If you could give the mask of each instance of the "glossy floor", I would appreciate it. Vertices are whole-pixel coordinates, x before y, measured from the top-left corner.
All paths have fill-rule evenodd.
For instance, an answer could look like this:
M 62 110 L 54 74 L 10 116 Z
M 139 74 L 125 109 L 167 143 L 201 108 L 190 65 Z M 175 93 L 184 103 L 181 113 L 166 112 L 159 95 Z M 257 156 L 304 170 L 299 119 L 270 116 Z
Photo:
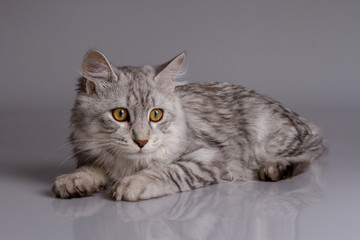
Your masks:
M 29 115 L 26 120 L 15 114 L 1 116 L 1 127 L 0 206 L 0 239 L 103 239 L 275 239 L 291 240 L 296 239 L 359 239 L 360 231 L 360 187 L 360 152 L 358 136 L 360 135 L 360 111 L 337 111 L 333 110 L 311 111 L 307 110 L 302 112 L 305 117 L 312 120 L 323 129 L 330 146 L 329 153 L 316 162 L 307 173 L 285 181 L 275 183 L 257 182 L 221 184 L 151 200 L 133 203 L 111 201 L 102 193 L 90 197 L 67 200 L 55 199 L 50 190 L 55 175 L 71 171 L 75 167 L 71 160 L 64 161 L 70 153 L 68 144 L 60 147 L 67 134 L 67 114 L 53 114 L 49 116 L 39 114 Z

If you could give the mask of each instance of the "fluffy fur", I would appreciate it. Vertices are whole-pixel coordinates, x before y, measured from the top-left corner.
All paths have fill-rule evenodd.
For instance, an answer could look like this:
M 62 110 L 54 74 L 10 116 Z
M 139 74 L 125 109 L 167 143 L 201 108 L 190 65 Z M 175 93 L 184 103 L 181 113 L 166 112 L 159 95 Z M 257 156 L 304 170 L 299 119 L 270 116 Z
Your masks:
M 71 117 L 71 140 L 78 163 L 78 167 L 74 173 L 63 175 L 57 178 L 53 187 L 55 195 L 62 198 L 90 195 L 103 188 L 108 188 L 114 200 L 137 201 L 171 194 L 225 181 L 244 180 L 253 180 L 276 181 L 294 176 L 305 171 L 313 160 L 323 152 L 324 142 L 316 127 L 275 101 L 246 88 L 226 83 L 190 83 L 176 87 L 174 82 L 185 58 L 184 52 L 172 60 L 159 66 L 125 67 L 113 67 L 103 54 L 96 50 L 91 50 L 85 57 L 83 63 L 84 77 L 80 79 L 78 93 Z M 112 110 L 119 107 L 128 109 L 129 121 L 117 122 L 112 115 Z M 158 122 L 150 122 L 149 115 L 152 109 L 163 109 L 163 118 Z M 136 140 L 147 140 L 143 148 L 139 147 Z

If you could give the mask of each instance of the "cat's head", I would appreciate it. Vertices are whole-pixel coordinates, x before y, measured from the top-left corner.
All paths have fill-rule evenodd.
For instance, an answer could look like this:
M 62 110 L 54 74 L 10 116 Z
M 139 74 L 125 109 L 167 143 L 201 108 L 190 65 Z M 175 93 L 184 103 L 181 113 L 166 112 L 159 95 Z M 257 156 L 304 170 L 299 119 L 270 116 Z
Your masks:
M 76 151 L 94 155 L 102 155 L 103 161 L 113 156 L 134 159 L 166 158 L 170 154 L 175 155 L 181 145 L 181 141 L 184 135 L 184 121 L 180 101 L 174 92 L 175 86 L 174 81 L 185 59 L 184 52 L 167 63 L 154 67 L 149 65 L 138 67 L 114 67 L 100 51 L 92 50 L 85 55 L 83 62 L 83 78 L 80 78 L 77 98 L 72 113 L 71 123 L 72 133 L 71 137 Z

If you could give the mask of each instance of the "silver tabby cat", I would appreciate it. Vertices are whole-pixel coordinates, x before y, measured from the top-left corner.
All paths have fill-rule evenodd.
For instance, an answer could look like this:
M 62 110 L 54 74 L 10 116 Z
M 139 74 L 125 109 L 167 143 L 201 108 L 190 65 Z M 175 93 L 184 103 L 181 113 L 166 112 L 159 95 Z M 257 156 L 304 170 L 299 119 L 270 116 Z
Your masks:
M 83 78 L 80 79 L 77 98 L 72 110 L 70 138 L 78 165 L 76 170 L 72 173 L 57 177 L 52 190 L 58 198 L 67 198 L 90 195 L 106 187 L 115 200 L 135 201 L 153 198 L 193 189 L 217 183 L 239 180 L 251 180 L 276 181 L 288 178 L 304 172 L 315 159 L 323 152 L 324 142 L 317 129 L 295 113 L 283 107 L 277 102 L 246 88 L 226 83 L 191 83 L 176 87 L 175 80 L 185 59 L 184 52 L 165 64 L 153 67 L 148 65 L 140 67 L 114 67 L 100 51 L 92 50 L 85 55 L 83 62 Z

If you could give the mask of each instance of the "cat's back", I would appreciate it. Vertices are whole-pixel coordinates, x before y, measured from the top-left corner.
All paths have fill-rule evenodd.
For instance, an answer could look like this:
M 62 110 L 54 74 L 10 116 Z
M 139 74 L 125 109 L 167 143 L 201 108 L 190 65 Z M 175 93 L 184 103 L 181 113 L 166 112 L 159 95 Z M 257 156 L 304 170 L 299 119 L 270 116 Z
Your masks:
M 240 98 L 247 97 L 257 93 L 251 90 L 241 86 L 228 83 L 212 82 L 200 82 L 198 83 L 189 83 L 184 85 L 176 86 L 175 92 L 181 99 L 182 103 L 187 104 L 192 104 L 192 106 L 199 104 L 202 106 L 207 105 L 216 105 L 220 106 L 228 103 L 239 102 Z
M 211 115 L 217 118 L 227 119 L 242 115 L 247 112 L 246 110 L 269 105 L 278 105 L 277 102 L 257 93 L 253 90 L 237 85 L 229 83 L 209 82 L 203 82 L 199 83 L 191 83 L 175 87 L 175 94 L 179 97 L 185 112 L 188 113 Z
M 321 146 L 321 137 L 318 132 L 318 129 L 294 112 L 284 107 L 278 102 L 244 87 L 228 83 L 223 83 L 212 82 L 208 83 L 192 83 L 176 87 L 175 92 L 180 99 L 190 132 L 198 138 L 204 139 L 208 142 L 222 143 L 227 142 L 235 142 L 251 146 L 255 143 L 268 143 L 273 139 L 275 135 L 282 139 L 301 139 L 300 143 L 307 142 L 311 145 Z
M 236 139 L 240 135 L 244 136 L 252 131 L 251 129 L 254 124 L 261 123 L 263 118 L 268 118 L 268 115 L 273 115 L 267 110 L 270 108 L 279 108 L 278 103 L 264 96 L 244 87 L 228 83 L 209 82 L 207 83 L 191 83 L 175 87 L 175 92 L 179 97 L 187 123 L 191 133 L 201 138 L 207 137 L 207 141 L 224 142 L 230 139 Z
M 176 87 L 175 92 L 180 99 L 187 124 L 191 132 L 200 137 L 206 136 L 210 139 L 217 139 L 217 142 L 222 142 L 233 139 L 239 140 L 239 136 L 243 136 L 257 141 L 261 141 L 267 137 L 271 132 L 275 132 L 281 129 L 286 125 L 303 125 L 306 123 L 293 112 L 283 107 L 277 102 L 250 89 L 241 86 L 228 83 L 208 82 L 210 83 L 192 83 Z M 296 131 L 295 126 L 291 126 L 289 131 Z

